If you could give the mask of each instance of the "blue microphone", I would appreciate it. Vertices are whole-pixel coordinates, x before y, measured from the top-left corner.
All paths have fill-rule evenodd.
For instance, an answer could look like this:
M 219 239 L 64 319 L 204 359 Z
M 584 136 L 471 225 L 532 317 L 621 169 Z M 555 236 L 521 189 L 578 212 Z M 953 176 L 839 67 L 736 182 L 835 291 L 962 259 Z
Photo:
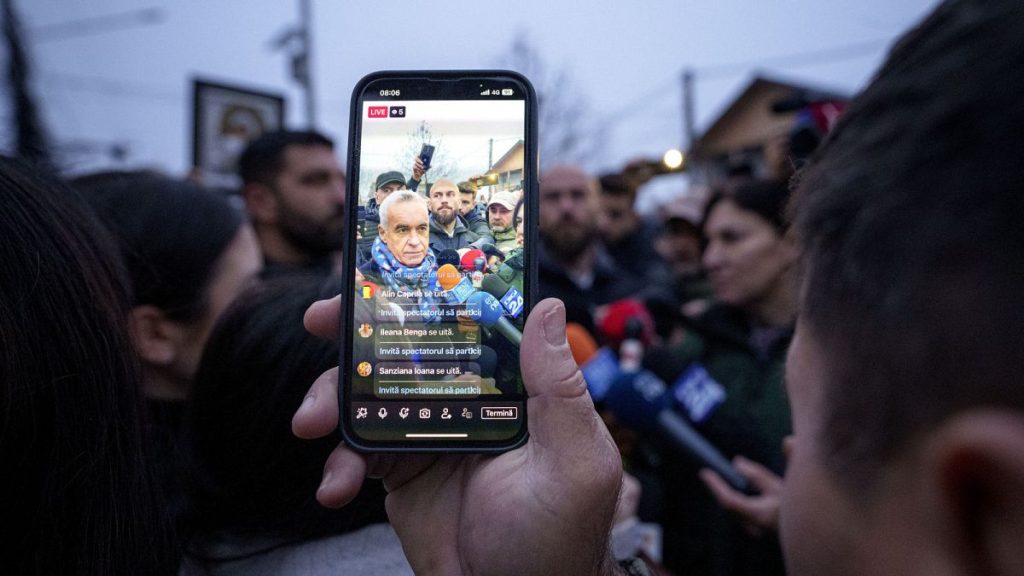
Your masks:
M 712 445 L 683 418 L 672 409 L 672 399 L 664 382 L 648 370 L 638 372 L 622 373 L 614 380 L 605 397 L 605 403 L 624 424 L 635 430 L 646 433 L 659 433 L 669 439 L 677 447 L 692 457 L 701 465 L 714 471 L 736 490 L 749 494 L 757 493 L 750 481 L 736 470 L 720 451 Z
M 466 302 L 468 316 L 479 324 L 496 330 L 517 347 L 521 346 L 522 334 L 504 317 L 502 307 L 494 297 L 484 292 L 474 292 Z
M 503 279 L 493 274 L 488 274 L 483 277 L 481 284 L 481 290 L 490 294 L 500 301 L 503 307 L 511 317 L 516 318 L 524 311 L 524 299 L 518 290 L 504 281 Z

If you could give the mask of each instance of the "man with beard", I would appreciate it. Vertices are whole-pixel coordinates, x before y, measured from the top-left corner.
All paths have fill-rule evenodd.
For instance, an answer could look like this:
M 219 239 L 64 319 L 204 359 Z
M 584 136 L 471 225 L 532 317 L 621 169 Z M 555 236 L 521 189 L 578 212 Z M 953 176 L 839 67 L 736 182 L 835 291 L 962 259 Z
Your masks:
M 616 269 L 598 239 L 597 220 L 600 207 L 597 182 L 577 167 L 569 166 L 556 166 L 542 174 L 540 182 L 539 231 L 541 242 L 538 261 L 539 285 L 542 298 L 553 297 L 560 299 L 565 304 L 567 321 L 581 324 L 593 333 L 595 329 L 593 314 L 597 306 L 642 292 L 642 283 L 635 276 Z
M 459 215 L 460 199 L 460 192 L 455 182 L 441 177 L 432 185 L 429 192 L 430 224 L 430 245 L 436 254 L 444 250 L 456 250 L 469 247 L 479 247 L 483 244 L 492 242 L 491 237 L 483 238 L 468 228 L 463 218 Z
M 247 209 L 265 256 L 266 264 L 263 273 L 264 278 L 294 271 L 314 272 L 328 274 L 334 269 L 343 240 L 345 193 L 345 176 L 334 154 L 333 142 L 321 134 L 311 131 L 280 131 L 262 135 L 248 145 L 239 160 L 239 168 Z
M 481 237 L 491 237 L 491 230 L 487 220 L 485 207 L 477 203 L 476 197 L 478 189 L 471 181 L 463 181 L 458 184 L 459 194 L 459 214 L 463 219 L 469 229 L 477 234 Z
M 487 206 L 487 218 L 498 249 L 506 253 L 516 247 L 516 230 L 513 224 L 513 214 L 518 200 L 512 192 L 502 191 L 494 194 Z

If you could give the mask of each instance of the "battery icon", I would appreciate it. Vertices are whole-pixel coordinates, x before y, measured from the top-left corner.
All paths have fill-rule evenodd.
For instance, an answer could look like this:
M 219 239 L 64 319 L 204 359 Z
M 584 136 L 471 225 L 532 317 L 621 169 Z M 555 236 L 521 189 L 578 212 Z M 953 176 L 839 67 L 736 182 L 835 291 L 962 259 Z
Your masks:
M 503 88 L 501 91 L 502 96 L 511 96 L 514 94 L 514 90 L 510 88 Z

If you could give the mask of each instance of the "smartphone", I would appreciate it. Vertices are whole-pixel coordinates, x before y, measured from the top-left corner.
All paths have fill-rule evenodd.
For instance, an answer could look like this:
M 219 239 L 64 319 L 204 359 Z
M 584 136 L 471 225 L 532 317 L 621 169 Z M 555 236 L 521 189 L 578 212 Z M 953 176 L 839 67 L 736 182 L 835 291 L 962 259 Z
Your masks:
M 526 396 L 519 363 L 523 324 L 536 295 L 537 119 L 535 92 L 526 77 L 509 71 L 409 71 L 373 73 L 363 78 L 353 90 L 349 137 L 346 259 L 343 274 L 339 395 L 341 430 L 345 443 L 360 451 L 498 452 L 520 446 L 527 438 Z M 469 181 L 492 196 L 502 191 L 522 199 L 523 242 L 496 257 L 502 262 L 483 271 L 472 265 L 499 250 L 470 234 L 458 211 L 458 185 Z M 398 171 L 408 178 L 418 156 L 433 167 L 415 191 L 399 190 L 382 197 L 373 184 L 382 173 Z M 369 256 L 356 250 L 356 231 L 371 228 L 378 232 Z
M 435 150 L 435 146 L 428 144 L 424 143 L 421 148 L 419 156 L 423 165 L 424 170 L 428 170 L 431 166 L 431 161 Z

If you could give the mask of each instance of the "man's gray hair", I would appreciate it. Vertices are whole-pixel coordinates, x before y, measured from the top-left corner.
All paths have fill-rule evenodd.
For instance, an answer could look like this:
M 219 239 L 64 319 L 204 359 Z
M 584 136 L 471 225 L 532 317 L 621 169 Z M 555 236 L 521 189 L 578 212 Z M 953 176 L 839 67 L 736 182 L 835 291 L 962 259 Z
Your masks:
M 388 213 L 391 207 L 396 204 L 401 203 L 414 201 L 419 203 L 429 212 L 427 200 L 416 192 L 409 190 L 400 190 L 392 193 L 383 201 L 379 207 L 378 212 L 380 219 L 380 224 L 384 229 L 388 229 Z

